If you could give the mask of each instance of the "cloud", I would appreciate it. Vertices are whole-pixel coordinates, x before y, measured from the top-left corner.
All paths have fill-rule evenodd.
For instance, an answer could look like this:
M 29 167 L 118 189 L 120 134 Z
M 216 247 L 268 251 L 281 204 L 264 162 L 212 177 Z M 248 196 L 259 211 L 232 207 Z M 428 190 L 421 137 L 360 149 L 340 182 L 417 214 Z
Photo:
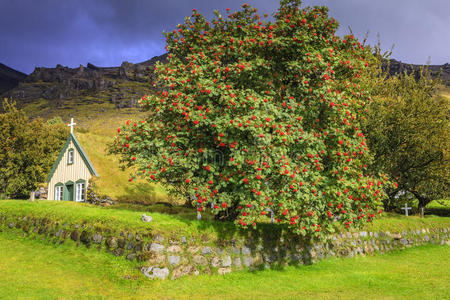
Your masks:
M 161 31 L 170 31 L 196 8 L 210 18 L 214 9 L 224 11 L 228 7 L 235 10 L 239 8 L 244 1 L 232 0 L 223 0 L 219 2 L 207 0 L 193 0 L 189 1 L 175 0 L 98 0 L 94 1 L 88 0 L 0 0 L 1 9 L 0 16 L 0 62 L 17 69 L 29 73 L 37 66 L 54 67 L 57 63 L 74 67 L 89 62 L 102 66 L 119 65 L 122 61 L 141 62 L 164 52 L 164 38 Z M 330 7 L 330 15 L 334 16 L 341 24 L 340 34 L 347 32 L 349 25 L 358 38 L 363 38 L 366 32 L 370 30 L 369 43 L 376 43 L 379 32 L 383 48 L 388 49 L 395 44 L 393 57 L 411 63 L 425 63 L 430 55 L 432 63 L 441 64 L 449 61 L 450 35 L 447 31 L 450 26 L 448 15 L 450 8 L 450 1 L 424 0 L 398 0 L 394 1 L 382 0 L 373 1 L 365 0 L 304 0 L 305 5 L 326 5 Z M 279 0 L 248 0 L 249 4 L 260 9 L 260 13 L 272 13 L 278 8 Z

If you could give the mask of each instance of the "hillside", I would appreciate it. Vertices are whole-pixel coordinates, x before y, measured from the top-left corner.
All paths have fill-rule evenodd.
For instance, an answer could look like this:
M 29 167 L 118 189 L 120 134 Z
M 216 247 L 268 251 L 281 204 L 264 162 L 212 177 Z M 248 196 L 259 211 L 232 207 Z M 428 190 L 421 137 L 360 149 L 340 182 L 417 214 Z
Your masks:
M 167 200 L 167 195 L 164 189 L 159 186 L 142 181 L 128 182 L 129 171 L 119 169 L 117 157 L 107 155 L 107 145 L 111 143 L 119 126 L 129 120 L 139 120 L 145 117 L 146 113 L 139 110 L 136 106 L 137 100 L 145 94 L 152 93 L 153 89 L 150 84 L 153 79 L 153 71 L 156 61 L 167 59 L 165 54 L 137 64 L 133 64 L 125 62 L 119 67 L 97 67 L 87 63 L 87 67 L 70 68 L 59 65 L 55 68 L 37 68 L 26 78 L 20 77 L 20 73 L 0 64 L 0 74 L 12 74 L 7 78 L 12 78 L 15 73 L 18 80 L 18 85 L 4 93 L 0 97 L 10 97 L 17 101 L 19 107 L 23 108 L 30 117 L 42 117 L 46 119 L 59 116 L 67 123 L 72 116 L 77 124 L 75 131 L 77 136 L 101 177 L 95 182 L 99 192 L 124 202 L 134 202 L 147 203 Z M 443 86 L 440 92 L 444 97 L 450 97 L 450 65 L 446 64 L 442 66 L 429 66 L 434 75 L 442 68 L 442 79 L 447 86 Z M 409 71 L 411 67 L 394 60 L 391 63 L 391 72 L 398 72 Z M 413 64 L 414 69 L 421 67 Z
M 25 107 L 32 104 L 31 114 L 46 117 L 50 116 L 55 108 L 60 109 L 71 110 L 80 105 L 103 104 L 112 104 L 114 109 L 135 107 L 139 98 L 153 91 L 150 83 L 153 81 L 153 72 L 156 61 L 165 61 L 166 55 L 160 55 L 141 63 L 133 64 L 125 61 L 119 67 L 98 67 L 89 63 L 85 66 L 81 65 L 77 68 L 71 68 L 58 65 L 54 68 L 37 67 L 33 72 L 15 86 L 1 94 L 1 98 L 11 98 L 17 101 L 18 107 Z
M 0 64 L 0 94 L 2 94 L 9 90 L 10 90 L 16 87 L 19 83 L 20 82 L 24 81 L 27 76 L 26 74 L 13 69 L 1 63 Z

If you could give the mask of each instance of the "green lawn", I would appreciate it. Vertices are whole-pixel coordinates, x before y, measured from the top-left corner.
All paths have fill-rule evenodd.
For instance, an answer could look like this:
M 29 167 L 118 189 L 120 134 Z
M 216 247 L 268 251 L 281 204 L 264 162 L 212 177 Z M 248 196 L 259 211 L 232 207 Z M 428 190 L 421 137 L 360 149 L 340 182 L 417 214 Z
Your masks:
M 245 232 L 239 227 L 230 222 L 219 222 L 211 221 L 212 217 L 206 213 L 201 221 L 196 221 L 196 213 L 194 209 L 179 208 L 174 209 L 176 214 L 159 213 L 154 211 L 155 206 L 150 207 L 142 206 L 136 206 L 126 210 L 126 204 L 119 205 L 116 210 L 113 206 L 106 208 L 88 204 L 65 201 L 50 201 L 44 200 L 35 202 L 16 200 L 0 200 L 0 212 L 7 215 L 28 216 L 42 218 L 46 217 L 56 222 L 61 221 L 70 224 L 88 224 L 94 227 L 131 231 L 149 231 L 165 234 L 193 236 L 206 234 L 213 238 L 226 232 L 228 237 L 238 236 Z M 401 232 L 405 230 L 428 228 L 441 228 L 450 227 L 450 218 L 427 215 L 424 219 L 417 216 L 404 217 L 404 215 L 384 213 L 382 217 L 376 218 L 373 223 L 367 225 L 363 230 L 372 231 L 380 231 Z M 280 225 L 264 223 L 260 223 L 256 228 L 261 231 L 280 227 Z M 145 223 L 140 220 L 143 213 L 150 214 L 153 218 L 152 223 Z
M 288 267 L 282 270 L 269 270 L 250 272 L 237 272 L 225 275 L 185 277 L 175 281 L 150 281 L 140 274 L 135 264 L 108 254 L 82 248 L 74 248 L 66 245 L 56 246 L 45 244 L 39 241 L 22 238 L 10 233 L 0 232 L 0 299 L 158 299 L 209 299 L 213 298 L 234 299 L 340 299 L 450 299 L 450 246 L 423 246 L 380 256 L 345 259 L 329 259 L 310 266 Z

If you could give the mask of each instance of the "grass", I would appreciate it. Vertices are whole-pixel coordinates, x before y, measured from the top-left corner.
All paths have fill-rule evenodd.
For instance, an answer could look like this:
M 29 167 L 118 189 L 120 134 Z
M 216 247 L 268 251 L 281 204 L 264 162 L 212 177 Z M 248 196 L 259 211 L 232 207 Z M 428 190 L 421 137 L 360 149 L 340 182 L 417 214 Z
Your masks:
M 150 281 L 140 274 L 135 264 L 109 254 L 83 248 L 76 248 L 65 245 L 56 246 L 45 244 L 40 241 L 23 238 L 10 232 L 0 232 L 0 299 L 190 299 L 211 299 L 219 297 L 225 299 L 367 299 L 450 299 L 450 260 L 442 258 L 450 256 L 450 247 L 429 245 L 372 257 L 358 257 L 351 259 L 329 259 L 310 266 L 287 267 L 281 270 L 269 270 L 249 272 L 236 272 L 222 276 L 218 275 L 210 276 L 186 277 L 173 281 Z
M 107 145 L 113 142 L 116 133 L 116 129 L 126 122 L 126 120 L 139 120 L 144 118 L 146 114 L 136 109 L 128 109 L 114 110 L 106 104 L 93 104 L 79 108 L 77 115 L 78 117 L 77 123 L 81 126 L 76 135 L 96 169 L 99 177 L 96 181 L 97 190 L 102 194 L 107 195 L 121 202 L 129 202 L 150 204 L 162 201 L 168 201 L 167 193 L 161 185 L 151 184 L 143 180 L 136 180 L 131 183 L 128 181 L 130 170 L 122 170 L 119 166 L 119 161 L 118 156 L 108 155 Z M 93 110 L 93 106 L 99 107 Z M 91 114 L 95 111 L 95 115 Z
M 0 213 L 12 215 L 46 217 L 52 220 L 78 224 L 87 223 L 100 228 L 106 226 L 111 229 L 137 231 L 142 230 L 169 234 L 178 236 L 207 234 L 213 238 L 238 235 L 243 231 L 231 222 L 213 222 L 211 215 L 205 215 L 201 221 L 196 220 L 196 213 L 194 209 L 179 208 L 173 209 L 160 205 L 153 206 L 148 209 L 143 206 L 130 206 L 123 204 L 117 207 L 105 208 L 87 204 L 71 202 L 45 201 L 35 201 L 1 200 L 0 205 Z M 372 224 L 368 224 L 364 230 L 377 231 L 401 232 L 405 230 L 440 227 L 450 227 L 450 218 L 433 216 L 428 216 L 421 218 L 414 216 L 407 217 L 395 214 L 385 214 L 382 218 L 376 219 Z M 154 220 L 150 223 L 142 223 L 141 218 L 143 212 L 147 214 L 153 209 L 151 215 Z M 259 224 L 258 230 L 262 231 L 280 227 L 274 224 Z
M 95 227 L 101 228 L 106 227 L 111 229 L 131 231 L 146 231 L 159 232 L 180 235 L 214 234 L 219 228 L 224 231 L 227 227 L 231 232 L 236 229 L 232 223 L 205 221 L 197 221 L 195 211 L 181 211 L 179 215 L 171 215 L 164 213 L 152 212 L 153 221 L 150 223 L 145 223 L 140 220 L 143 213 L 149 214 L 149 210 L 136 211 L 134 206 L 131 210 L 118 208 L 114 209 L 101 207 L 93 205 L 66 201 L 62 202 L 45 200 L 32 202 L 28 201 L 12 200 L 0 200 L 0 213 L 11 215 L 46 217 L 55 221 L 63 221 L 70 224 L 79 224 L 88 223 Z M 161 206 L 156 206 L 156 209 L 164 210 Z

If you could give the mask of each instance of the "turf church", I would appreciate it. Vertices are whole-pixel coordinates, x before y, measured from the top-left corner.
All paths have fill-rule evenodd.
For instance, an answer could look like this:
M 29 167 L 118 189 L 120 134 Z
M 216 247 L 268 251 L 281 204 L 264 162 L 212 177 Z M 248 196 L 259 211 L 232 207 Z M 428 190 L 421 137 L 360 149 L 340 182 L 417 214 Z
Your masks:
M 70 134 L 53 167 L 47 179 L 48 185 L 48 200 L 61 200 L 83 202 L 86 198 L 86 189 L 90 178 L 94 176 L 98 176 L 96 171 L 80 144 L 73 133 L 73 127 L 75 124 L 72 117 L 70 125 L 68 125 L 71 129 Z

